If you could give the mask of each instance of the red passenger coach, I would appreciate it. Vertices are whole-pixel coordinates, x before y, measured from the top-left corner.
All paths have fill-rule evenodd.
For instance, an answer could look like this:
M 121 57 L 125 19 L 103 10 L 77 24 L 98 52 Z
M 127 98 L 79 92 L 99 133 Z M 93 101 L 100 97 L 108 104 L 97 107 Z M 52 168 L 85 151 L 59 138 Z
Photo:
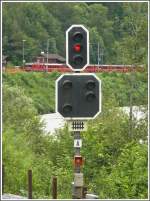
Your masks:
M 137 71 L 141 72 L 145 69 L 142 68 L 142 66 L 137 67 L 132 65 L 100 65 L 96 65 L 90 64 L 89 67 L 88 65 L 84 71 L 85 72 L 89 72 L 93 73 L 100 72 L 114 72 L 127 73 L 133 71 Z M 51 72 L 55 71 L 64 73 L 65 72 L 73 72 L 66 64 L 62 64 L 52 63 L 48 64 L 44 63 L 26 63 L 26 64 L 24 68 L 25 71 L 29 72 L 33 71 L 34 72 Z
M 40 63 L 26 63 L 25 67 L 25 71 L 30 72 L 28 71 L 39 72 L 46 72 L 44 71 L 49 72 L 57 71 L 60 72 L 72 72 L 72 70 L 68 68 L 65 64 L 57 64 L 53 63 L 55 64 L 50 63 L 52 64 L 48 64 L 42 63 L 44 64 Z

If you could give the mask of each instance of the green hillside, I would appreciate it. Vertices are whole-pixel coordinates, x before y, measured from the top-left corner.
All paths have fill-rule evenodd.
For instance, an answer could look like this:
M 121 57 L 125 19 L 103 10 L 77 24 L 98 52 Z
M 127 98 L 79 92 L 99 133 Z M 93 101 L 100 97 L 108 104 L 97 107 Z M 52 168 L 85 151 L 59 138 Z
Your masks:
M 133 76 L 131 73 L 127 74 L 113 73 L 101 73 L 96 75 L 102 80 L 102 100 L 104 103 L 110 101 L 115 100 L 117 106 L 121 107 L 130 105 L 130 97 L 132 96 L 133 100 L 132 105 L 147 105 L 147 80 L 145 77 L 145 73 L 133 73 Z M 32 98 L 34 107 L 37 109 L 39 114 L 44 114 L 56 111 L 55 110 L 55 80 L 59 77 L 60 73 L 56 72 L 52 73 L 38 73 L 32 72 L 34 73 L 18 73 L 14 74 L 4 73 L 3 76 L 3 84 L 6 84 L 12 87 L 17 86 L 21 88 L 28 97 Z M 134 87 L 131 89 L 131 85 Z
M 60 74 L 56 72 L 56 73 L 49 74 L 43 73 L 17 73 L 13 75 L 6 73 L 3 74 L 3 84 L 6 84 L 10 86 L 17 86 L 21 88 L 28 97 L 32 98 L 33 102 L 33 104 L 38 111 L 39 114 L 43 114 L 47 113 L 54 112 L 55 108 L 55 81 L 56 79 L 59 75 Z

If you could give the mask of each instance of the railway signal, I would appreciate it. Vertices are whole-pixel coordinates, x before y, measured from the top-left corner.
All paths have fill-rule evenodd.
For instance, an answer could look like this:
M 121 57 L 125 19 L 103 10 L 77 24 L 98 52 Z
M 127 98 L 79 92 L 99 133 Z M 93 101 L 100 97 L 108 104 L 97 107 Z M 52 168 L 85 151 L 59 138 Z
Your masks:
M 93 74 L 87 74 L 89 73 L 83 74 L 77 73 L 75 74 L 65 74 L 60 76 L 56 82 L 56 111 L 60 113 L 64 118 L 69 120 L 78 119 L 94 119 L 101 111 L 101 95 L 100 97 L 101 84 L 100 80 Z
M 66 62 L 69 67 L 74 71 L 81 71 L 85 69 L 88 64 L 89 66 L 89 33 L 87 29 L 82 25 L 72 25 L 66 32 Z
M 56 81 L 56 112 L 60 113 L 69 123 L 69 130 L 74 132 L 74 146 L 75 150 L 74 161 L 74 172 L 73 195 L 72 193 L 73 198 L 78 199 L 83 198 L 83 192 L 84 186 L 83 177 L 83 173 L 81 173 L 81 167 L 83 164 L 83 159 L 80 153 L 80 149 L 82 146 L 82 142 L 80 134 L 80 131 L 85 131 L 87 127 L 85 120 L 90 119 L 94 119 L 101 111 L 101 82 L 95 74 L 86 73 L 82 74 L 78 72 L 84 70 L 89 63 L 89 32 L 84 26 L 80 25 L 72 25 L 66 32 L 66 62 L 69 67 L 77 73 L 73 74 L 65 74 L 60 76 Z

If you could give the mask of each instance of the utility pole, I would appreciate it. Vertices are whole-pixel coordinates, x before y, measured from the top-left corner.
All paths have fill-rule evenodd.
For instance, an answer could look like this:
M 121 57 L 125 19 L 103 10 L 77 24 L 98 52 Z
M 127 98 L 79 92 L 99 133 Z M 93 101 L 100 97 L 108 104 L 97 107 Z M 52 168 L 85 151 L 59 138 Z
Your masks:
M 100 63 L 100 46 L 98 41 L 97 48 L 97 62 L 99 66 Z
M 46 72 L 48 72 L 48 60 L 49 48 L 49 38 L 47 41 L 47 61 L 46 68 Z
M 131 68 L 130 82 L 131 83 L 130 96 L 129 104 L 130 104 L 129 119 L 129 137 L 132 138 L 133 134 L 133 85 L 134 79 L 133 75 L 134 77 L 133 72 L 133 67 L 131 67 L 132 69 Z
M 22 40 L 22 60 L 23 68 L 25 63 L 24 52 L 24 44 L 26 40 Z
M 102 46 L 101 53 L 101 64 L 103 64 L 103 62 L 104 50 Z
M 130 103 L 130 107 L 129 120 L 130 121 L 129 124 L 129 134 L 130 138 L 133 138 L 133 102 L 134 86 L 135 82 L 136 82 L 134 69 L 133 68 L 133 64 L 131 68 L 130 82 L 131 84 L 130 97 L 130 101 L 129 99 Z M 137 47 L 135 43 L 134 52 L 133 58 L 134 62 L 135 67 L 136 66 L 137 54 Z M 136 38 L 136 35 L 135 36 Z
M 41 51 L 41 55 L 43 56 L 43 66 L 44 64 L 44 51 Z

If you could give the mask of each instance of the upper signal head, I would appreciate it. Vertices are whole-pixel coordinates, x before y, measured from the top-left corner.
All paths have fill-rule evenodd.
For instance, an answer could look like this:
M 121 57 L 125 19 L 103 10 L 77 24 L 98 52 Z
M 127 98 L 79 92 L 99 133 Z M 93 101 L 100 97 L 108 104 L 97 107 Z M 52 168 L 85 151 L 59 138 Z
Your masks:
M 89 66 L 89 33 L 87 29 L 82 25 L 72 25 L 66 32 L 66 62 L 69 67 L 73 70 L 76 71 L 81 71 L 85 69 L 88 64 Z

